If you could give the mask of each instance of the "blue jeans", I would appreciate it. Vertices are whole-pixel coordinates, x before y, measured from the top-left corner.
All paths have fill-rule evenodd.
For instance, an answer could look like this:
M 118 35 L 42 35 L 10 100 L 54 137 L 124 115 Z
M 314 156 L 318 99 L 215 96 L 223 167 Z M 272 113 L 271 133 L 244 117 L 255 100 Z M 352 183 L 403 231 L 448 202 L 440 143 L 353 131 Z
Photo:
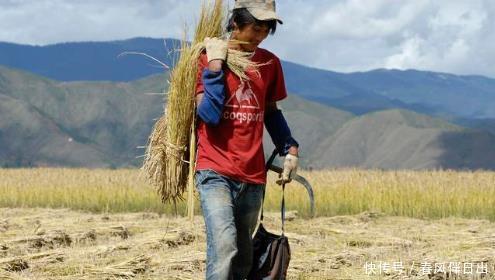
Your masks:
M 206 226 L 207 244 L 206 280 L 239 280 L 247 278 L 252 264 L 252 236 L 256 227 L 265 185 L 244 183 L 237 181 L 208 169 L 209 170 L 198 170 L 195 175 L 196 187 L 200 195 L 201 206 Z

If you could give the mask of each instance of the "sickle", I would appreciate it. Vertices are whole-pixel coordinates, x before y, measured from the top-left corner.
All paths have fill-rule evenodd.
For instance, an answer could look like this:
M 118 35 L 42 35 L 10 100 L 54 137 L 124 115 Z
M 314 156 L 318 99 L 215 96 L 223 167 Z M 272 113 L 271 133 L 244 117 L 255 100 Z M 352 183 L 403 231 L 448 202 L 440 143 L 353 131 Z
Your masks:
M 311 213 L 311 217 L 314 217 L 315 213 L 315 208 L 314 195 L 312 187 L 309 183 L 305 178 L 301 176 L 296 174 L 296 176 L 292 179 L 303 185 L 306 189 L 308 193 L 310 201 Z M 273 164 L 270 164 L 268 168 L 268 169 L 280 174 L 283 172 L 283 169 Z

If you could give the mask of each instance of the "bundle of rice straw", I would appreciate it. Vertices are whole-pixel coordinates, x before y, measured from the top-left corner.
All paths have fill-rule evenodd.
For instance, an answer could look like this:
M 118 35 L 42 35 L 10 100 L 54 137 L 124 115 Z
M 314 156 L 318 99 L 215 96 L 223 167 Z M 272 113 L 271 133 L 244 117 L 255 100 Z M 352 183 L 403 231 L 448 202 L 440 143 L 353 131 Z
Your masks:
M 109 265 L 103 268 L 97 267 L 90 267 L 84 270 L 85 272 L 92 275 L 97 276 L 101 279 L 112 279 L 133 278 L 149 269 L 151 260 L 151 258 L 144 255 L 140 255 L 133 258 L 120 263 Z
M 171 202 L 175 204 L 178 200 L 182 200 L 184 191 L 188 188 L 188 214 L 192 219 L 194 196 L 194 165 L 196 144 L 195 135 L 195 91 L 199 56 L 205 48 L 203 42 L 205 37 L 227 37 L 223 32 L 225 21 L 223 0 L 215 0 L 214 4 L 203 2 L 193 42 L 189 44 L 183 38 L 180 48 L 180 55 L 170 76 L 169 89 L 167 96 L 167 103 L 164 114 L 156 123 L 149 138 L 142 170 L 146 173 L 150 183 L 156 187 L 163 203 Z M 245 72 L 248 68 L 256 73 L 258 65 L 250 60 L 250 53 L 243 52 L 229 49 L 226 63 L 230 70 L 242 79 L 247 80 Z

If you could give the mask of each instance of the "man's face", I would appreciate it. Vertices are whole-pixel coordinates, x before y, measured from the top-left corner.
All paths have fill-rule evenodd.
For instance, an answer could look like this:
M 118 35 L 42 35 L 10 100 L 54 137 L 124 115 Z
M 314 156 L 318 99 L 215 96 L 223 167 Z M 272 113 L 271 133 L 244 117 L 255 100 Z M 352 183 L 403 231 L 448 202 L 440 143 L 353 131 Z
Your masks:
M 248 44 L 240 44 L 240 49 L 247 52 L 251 52 L 255 51 L 259 44 L 265 39 L 266 39 L 269 34 L 269 27 L 265 25 L 257 25 L 254 23 L 245 26 L 241 29 L 236 28 L 235 32 L 234 39 L 241 41 L 248 42 Z

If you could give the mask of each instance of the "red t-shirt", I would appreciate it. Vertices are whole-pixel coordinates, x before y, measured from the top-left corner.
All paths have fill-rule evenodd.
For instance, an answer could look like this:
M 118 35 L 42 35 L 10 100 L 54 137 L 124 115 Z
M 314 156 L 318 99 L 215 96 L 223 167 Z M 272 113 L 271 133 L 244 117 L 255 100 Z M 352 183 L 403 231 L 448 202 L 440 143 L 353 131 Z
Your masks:
M 271 63 L 259 67 L 260 76 L 248 70 L 247 74 L 250 80 L 241 83 L 240 79 L 226 67 L 224 67 L 225 89 L 225 101 L 220 123 L 216 126 L 209 126 L 199 119 L 197 130 L 198 140 L 197 151 L 196 170 L 211 169 L 221 174 L 242 182 L 258 184 L 266 184 L 266 178 L 265 163 L 262 140 L 263 136 L 265 103 L 282 100 L 287 96 L 282 68 L 279 58 L 272 53 L 262 48 L 257 48 L 251 60 L 258 63 Z M 207 57 L 204 52 L 199 58 L 199 68 L 196 89 L 196 94 L 203 92 L 202 71 L 208 65 Z

